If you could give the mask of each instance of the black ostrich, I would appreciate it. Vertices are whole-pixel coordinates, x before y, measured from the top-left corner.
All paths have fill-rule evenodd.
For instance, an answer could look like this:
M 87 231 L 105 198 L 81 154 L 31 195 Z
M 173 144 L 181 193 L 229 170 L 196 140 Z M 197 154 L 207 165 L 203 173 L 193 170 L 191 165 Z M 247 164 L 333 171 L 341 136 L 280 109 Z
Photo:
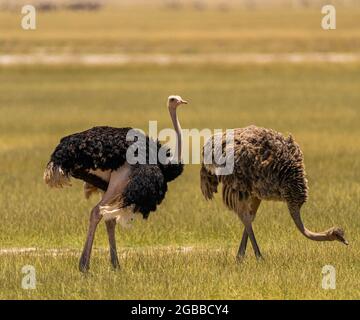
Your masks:
M 161 203 L 167 190 L 167 183 L 180 175 L 184 169 L 181 160 L 182 137 L 180 124 L 177 115 L 177 106 L 188 103 L 179 96 L 169 96 L 167 104 L 177 137 L 176 150 L 172 160 L 169 148 L 161 145 L 158 141 L 154 141 L 142 133 L 131 128 L 116 128 L 104 126 L 94 128 L 62 138 L 52 154 L 44 173 L 44 181 L 51 187 L 62 187 L 70 184 L 70 176 L 84 181 L 84 191 L 87 198 L 95 191 L 100 190 L 104 192 L 100 202 L 92 209 L 87 237 L 79 264 L 80 271 L 84 272 L 89 269 L 91 251 L 97 225 L 104 215 L 109 241 L 111 263 L 114 268 L 120 267 L 116 249 L 115 228 L 117 220 L 122 219 L 128 220 L 134 213 L 141 213 L 146 219 L 150 212 L 156 210 L 156 206 Z M 129 161 L 127 154 L 129 147 L 133 147 L 138 140 L 143 138 L 146 157 L 145 161 Z M 141 151 L 138 147 L 133 154 L 138 157 Z M 135 140 L 128 139 L 130 133 L 136 136 Z M 160 158 L 160 154 L 165 155 L 165 160 Z

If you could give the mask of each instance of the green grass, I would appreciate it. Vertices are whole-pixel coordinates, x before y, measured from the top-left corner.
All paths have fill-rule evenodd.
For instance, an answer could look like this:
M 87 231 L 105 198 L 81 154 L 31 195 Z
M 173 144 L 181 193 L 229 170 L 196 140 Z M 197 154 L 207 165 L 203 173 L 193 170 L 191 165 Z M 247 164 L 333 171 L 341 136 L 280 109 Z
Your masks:
M 245 10 L 236 7 L 226 12 L 214 8 L 203 11 L 194 10 L 188 7 L 174 11 L 163 7 L 141 6 L 130 6 L 118 8 L 107 8 L 95 13 L 62 11 L 37 13 L 37 29 L 33 31 L 24 31 L 21 27 L 21 12 L 0 12 L 0 54 L 31 52 L 29 53 L 50 52 L 58 54 L 72 52 L 87 53 L 163 53 L 177 54 L 259 52 L 360 52 L 360 11 L 358 7 L 348 8 L 337 7 L 337 30 L 325 31 L 321 28 L 322 15 L 320 8 L 291 10 L 278 8 L 274 9 Z
M 265 262 L 257 262 L 253 257 L 249 257 L 240 265 L 236 264 L 234 258 L 234 250 L 222 248 L 219 252 L 209 251 L 185 253 L 161 253 L 161 250 L 149 250 L 144 253 L 127 254 L 122 259 L 122 271 L 113 272 L 108 265 L 107 255 L 94 254 L 91 274 L 82 275 L 73 267 L 77 262 L 76 257 L 53 257 L 24 255 L 11 260 L 0 257 L 3 278 L 0 298 L 53 299 L 168 299 L 225 299 L 321 299 L 360 298 L 354 278 L 360 272 L 355 251 L 332 250 L 323 245 L 317 248 L 307 245 L 296 240 L 288 239 L 287 243 L 283 242 L 277 249 L 267 253 Z M 337 270 L 337 290 L 322 290 L 321 285 L 321 272 L 323 265 L 331 262 Z M 37 290 L 22 290 L 20 286 L 22 277 L 21 268 L 30 262 L 36 268 L 37 280 Z
M 292 299 L 297 298 L 326 299 L 360 298 L 357 282 L 360 276 L 359 249 L 360 143 L 360 93 L 358 89 L 360 65 L 309 65 L 290 66 L 280 65 L 224 67 L 217 66 L 189 67 L 180 66 L 164 67 L 143 66 L 82 68 L 73 66 L 49 67 L 13 67 L 0 69 L 0 210 L 2 217 L 0 228 L 0 247 L 69 248 L 80 251 L 85 237 L 89 212 L 97 198 L 86 201 L 83 197 L 81 183 L 75 181 L 72 188 L 51 191 L 42 181 L 42 173 L 52 151 L 62 136 L 97 125 L 132 126 L 147 130 L 148 120 L 159 120 L 159 129 L 172 125 L 165 106 L 166 96 L 176 92 L 192 102 L 179 111 L 183 128 L 232 128 L 253 124 L 273 128 L 284 133 L 291 132 L 304 151 L 311 196 L 301 212 L 305 223 L 312 230 L 322 230 L 334 225 L 344 226 L 350 246 L 346 247 L 338 243 L 318 243 L 305 239 L 296 229 L 283 203 L 262 202 L 254 227 L 265 261 L 257 263 L 249 246 L 245 261 L 240 265 L 235 264 L 235 255 L 243 229 L 237 217 L 225 209 L 219 197 L 209 204 L 203 200 L 199 186 L 199 166 L 187 165 L 184 174 L 169 186 L 167 197 L 157 211 L 151 214 L 148 221 L 137 220 L 131 230 L 118 229 L 117 240 L 121 256 L 122 269 L 119 273 L 110 270 L 107 253 L 102 250 L 95 251 L 90 275 L 84 276 L 77 271 L 78 254 L 49 255 L 33 253 L 0 255 L 0 298 L 102 298 L 119 299 L 169 298 Z M 35 265 L 37 273 L 38 285 L 36 291 L 21 290 L 21 267 L 26 264 Z M 335 265 L 337 272 L 337 290 L 321 290 L 321 268 L 327 264 Z M 107 248 L 105 227 L 100 225 L 96 237 L 95 248 Z M 175 251 L 180 246 L 193 246 L 194 250 L 186 253 Z

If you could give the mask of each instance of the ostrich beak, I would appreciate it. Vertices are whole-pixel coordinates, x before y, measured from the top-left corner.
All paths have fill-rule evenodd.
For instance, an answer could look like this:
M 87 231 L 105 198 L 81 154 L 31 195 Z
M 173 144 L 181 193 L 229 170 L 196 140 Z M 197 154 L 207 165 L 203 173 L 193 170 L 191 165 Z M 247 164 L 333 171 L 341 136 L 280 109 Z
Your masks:
M 181 104 L 188 104 L 188 101 L 184 100 L 183 101 L 182 99 Z
M 345 238 L 343 235 L 338 235 L 337 237 L 339 241 L 345 244 L 345 245 L 349 245 L 349 243 Z

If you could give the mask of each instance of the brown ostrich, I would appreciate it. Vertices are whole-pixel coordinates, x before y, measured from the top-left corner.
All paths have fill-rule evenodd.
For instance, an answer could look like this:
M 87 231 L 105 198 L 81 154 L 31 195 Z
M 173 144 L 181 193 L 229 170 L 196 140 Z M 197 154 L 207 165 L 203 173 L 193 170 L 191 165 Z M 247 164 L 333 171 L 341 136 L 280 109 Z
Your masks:
M 226 145 L 226 134 L 222 134 L 220 138 L 221 144 L 219 153 L 225 157 L 227 148 L 233 148 L 234 169 L 231 174 L 221 175 L 217 174 L 219 166 L 215 163 L 207 164 L 203 160 L 200 174 L 201 180 L 201 189 L 204 196 L 207 200 L 212 199 L 217 190 L 218 184 L 222 182 L 222 196 L 224 204 L 238 215 L 245 227 L 237 256 L 240 260 L 245 254 L 247 243 L 249 236 L 256 257 L 261 258 L 260 250 L 256 241 L 252 225 L 261 200 L 274 200 L 286 202 L 291 216 L 300 232 L 309 239 L 317 241 L 332 241 L 336 240 L 345 244 L 349 244 L 344 237 L 344 231 L 340 228 L 334 227 L 322 232 L 312 232 L 305 227 L 301 219 L 300 212 L 302 205 L 307 201 L 308 189 L 302 153 L 298 145 L 291 136 L 286 138 L 281 134 L 273 130 L 253 126 L 249 127 L 234 129 L 234 136 L 233 145 Z M 206 143 L 203 150 L 203 159 L 208 155 L 212 158 L 216 157 L 215 139 L 213 135 Z

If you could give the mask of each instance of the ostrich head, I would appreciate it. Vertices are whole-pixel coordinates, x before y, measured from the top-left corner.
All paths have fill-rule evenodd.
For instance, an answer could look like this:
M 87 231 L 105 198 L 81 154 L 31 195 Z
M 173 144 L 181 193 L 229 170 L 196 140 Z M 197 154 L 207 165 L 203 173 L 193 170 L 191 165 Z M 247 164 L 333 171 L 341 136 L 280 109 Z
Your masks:
M 348 245 L 348 241 L 346 240 L 344 236 L 344 232 L 341 228 L 333 227 L 326 231 L 327 237 L 328 235 L 329 240 L 342 242 L 343 243 L 347 245 Z
M 179 95 L 170 95 L 168 98 L 168 106 L 169 110 L 176 110 L 177 107 L 182 104 L 186 104 L 188 103 L 187 101 L 182 99 Z

